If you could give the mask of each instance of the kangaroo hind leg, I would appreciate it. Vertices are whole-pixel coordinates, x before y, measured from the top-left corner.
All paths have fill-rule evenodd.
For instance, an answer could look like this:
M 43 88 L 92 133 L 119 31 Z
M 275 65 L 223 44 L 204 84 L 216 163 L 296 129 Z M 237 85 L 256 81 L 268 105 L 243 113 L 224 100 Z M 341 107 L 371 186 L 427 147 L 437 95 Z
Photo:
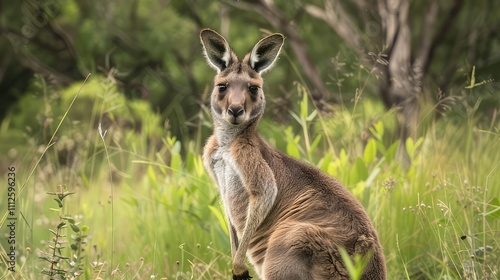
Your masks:
M 310 257 L 306 251 L 301 250 L 298 248 L 294 248 L 284 242 L 277 242 L 268 248 L 263 266 L 262 274 L 264 275 L 263 279 L 268 280 L 312 280 L 314 279 L 311 273 Z
M 327 230 L 315 225 L 301 223 L 275 231 L 269 240 L 268 247 L 263 265 L 263 279 L 268 280 L 302 279 L 311 280 L 329 279 L 333 280 L 345 280 L 349 279 L 348 274 L 343 264 L 335 243 L 332 239 L 331 233 Z

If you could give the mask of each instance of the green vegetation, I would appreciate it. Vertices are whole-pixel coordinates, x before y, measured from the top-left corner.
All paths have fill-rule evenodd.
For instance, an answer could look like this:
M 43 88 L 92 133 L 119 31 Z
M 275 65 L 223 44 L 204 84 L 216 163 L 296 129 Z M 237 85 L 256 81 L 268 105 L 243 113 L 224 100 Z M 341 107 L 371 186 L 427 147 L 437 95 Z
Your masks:
M 49 192 L 48 194 L 53 196 L 59 208 L 53 208 L 49 209 L 59 213 L 59 222 L 54 230 L 50 229 L 49 231 L 53 234 L 52 240 L 46 242 L 47 246 L 46 252 L 41 251 L 40 258 L 48 263 L 49 267 L 42 270 L 41 273 L 53 278 L 65 278 L 70 275 L 74 277 L 78 277 L 82 274 L 84 265 L 81 261 L 85 258 L 80 255 L 84 252 L 83 246 L 85 248 L 87 235 L 83 234 L 88 230 L 88 226 L 79 227 L 74 217 L 67 216 L 61 211 L 64 207 L 63 200 L 68 196 L 74 194 L 65 190 L 66 186 L 60 186 L 58 192 Z M 63 233 L 69 224 L 71 231 L 71 238 L 73 241 L 69 246 L 66 244 L 70 243 L 66 240 L 67 235 Z M 68 258 L 61 254 L 65 248 L 69 247 L 71 254 Z
M 182 143 L 169 133 L 167 125 L 162 128 L 159 118 L 148 106 L 124 101 L 118 96 L 113 80 L 91 75 L 86 84 L 76 84 L 60 92 L 53 91 L 41 81 L 32 87 L 43 94 L 32 119 L 26 118 L 24 126 L 12 114 L 4 120 L 1 127 L 2 144 L 11 135 L 18 135 L 20 141 L 2 145 L 10 162 L 17 168 L 17 200 L 18 218 L 16 275 L 5 270 L 6 279 L 34 279 L 55 270 L 46 265 L 54 263 L 59 276 L 69 279 L 82 273 L 82 279 L 217 279 L 228 279 L 230 275 L 230 251 L 226 226 L 216 190 L 204 171 L 201 160 L 201 149 L 205 136 L 200 134 L 194 141 Z M 274 146 L 293 156 L 306 160 L 339 179 L 365 206 L 379 232 L 387 260 L 389 279 L 497 279 L 499 271 L 500 209 L 500 189 L 495 186 L 500 180 L 500 163 L 498 123 L 494 117 L 486 123 L 476 109 L 480 104 L 464 99 L 451 115 L 424 122 L 426 134 L 416 140 L 408 139 L 405 144 L 412 164 L 406 169 L 398 162 L 398 137 L 388 128 L 394 125 L 394 116 L 370 99 L 356 100 L 354 106 L 338 106 L 333 116 L 322 116 L 312 107 L 304 88 L 297 90 L 302 95 L 292 115 L 296 122 L 286 126 L 264 119 L 260 131 Z M 199 131 L 209 130 L 210 118 L 206 111 L 202 110 Z M 355 260 L 350 266 L 354 277 L 359 271 L 359 260 Z M 38 132 L 24 128 L 36 126 Z M 4 210 L 5 198 L 0 203 Z M 7 248 L 3 238 L 2 247 Z
M 282 32 L 287 37 L 279 64 L 265 78 L 267 110 L 259 131 L 272 145 L 291 156 L 307 161 L 337 178 L 363 203 L 378 230 L 387 260 L 389 279 L 500 279 L 500 135 L 498 115 L 500 106 L 498 25 L 500 12 L 491 1 L 400 1 L 397 9 L 388 8 L 399 1 L 356 1 L 298 0 L 290 1 L 153 1 L 149 0 L 103 1 L 26 1 L 4 1 L 0 12 L 0 185 L 5 186 L 15 168 L 16 186 L 15 274 L 6 269 L 11 251 L 8 237 L 0 239 L 0 279 L 39 279 L 43 277 L 93 279 L 229 279 L 231 274 L 228 233 L 217 190 L 205 173 L 201 160 L 202 147 L 212 128 L 208 102 L 214 72 L 205 64 L 197 35 L 201 28 L 212 27 L 228 37 L 239 56 L 267 32 Z M 0 187 L 0 235 L 6 236 L 9 220 L 8 187 Z M 364 260 L 354 258 L 348 262 L 353 280 L 358 278 Z M 400 82 L 412 82 L 400 89 Z

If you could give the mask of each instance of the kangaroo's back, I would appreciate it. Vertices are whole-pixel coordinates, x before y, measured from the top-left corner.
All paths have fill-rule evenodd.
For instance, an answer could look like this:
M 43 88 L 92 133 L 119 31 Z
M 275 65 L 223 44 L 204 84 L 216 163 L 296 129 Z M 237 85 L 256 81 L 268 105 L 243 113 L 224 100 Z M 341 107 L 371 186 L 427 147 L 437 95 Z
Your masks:
M 286 248 L 288 253 L 292 253 L 292 247 L 302 254 L 298 259 L 303 263 L 310 263 L 310 266 L 298 266 L 306 269 L 311 272 L 311 279 L 349 279 L 347 271 L 343 266 L 338 248 L 342 247 L 351 255 L 372 256 L 365 270 L 364 279 L 385 279 L 386 272 L 383 251 L 378 239 L 378 235 L 361 203 L 342 185 L 336 180 L 315 167 L 286 155 L 271 147 L 266 142 L 267 148 L 262 150 L 263 159 L 272 167 L 278 188 L 275 205 L 254 238 L 256 244 L 260 236 L 269 236 L 273 241 L 266 244 L 268 248 L 279 247 Z M 283 258 L 280 250 L 268 250 L 265 256 L 273 261 L 279 267 L 277 260 L 282 259 L 282 264 L 289 262 L 291 258 Z M 254 248 L 249 250 L 258 254 L 261 250 Z M 270 279 L 287 279 L 285 276 Z M 262 256 L 251 256 L 261 260 Z M 331 267 L 327 271 L 324 267 Z
M 249 279 L 245 256 L 249 258 L 260 279 L 350 279 L 340 256 L 339 248 L 343 248 L 352 256 L 357 254 L 370 258 L 362 279 L 386 279 L 384 258 L 377 234 L 361 204 L 335 179 L 312 166 L 281 153 L 257 134 L 257 126 L 265 108 L 262 73 L 270 69 L 276 61 L 285 39 L 281 34 L 272 34 L 259 41 L 247 55 L 240 61 L 225 39 L 214 31 L 205 28 L 200 34 L 203 49 L 209 65 L 217 71 L 214 81 L 214 89 L 211 96 L 211 110 L 214 123 L 214 133 L 209 139 L 204 149 L 203 159 L 206 170 L 218 186 L 228 222 L 233 264 L 233 279 Z

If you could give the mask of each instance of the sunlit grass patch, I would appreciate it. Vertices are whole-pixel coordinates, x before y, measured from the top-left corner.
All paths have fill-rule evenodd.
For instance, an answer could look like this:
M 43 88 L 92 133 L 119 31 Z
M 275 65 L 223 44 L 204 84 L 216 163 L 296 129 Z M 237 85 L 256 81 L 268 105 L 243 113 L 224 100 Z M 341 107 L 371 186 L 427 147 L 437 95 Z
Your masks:
M 64 199 L 64 214 L 75 218 L 75 223 L 86 226 L 86 243 L 82 245 L 82 279 L 227 279 L 231 276 L 229 238 L 217 190 L 204 171 L 201 159 L 201 148 L 206 135 L 196 135 L 195 140 L 183 142 L 170 134 L 168 126 L 159 122 L 159 117 L 146 106 L 136 106 L 128 112 L 135 112 L 132 126 L 125 125 L 119 113 L 111 111 L 103 92 L 90 98 L 89 120 L 74 120 L 64 124 L 52 142 L 46 143 L 55 130 L 55 124 L 44 128 L 42 140 L 31 134 L 22 134 L 26 141 L 18 143 L 30 152 L 12 162 L 18 169 L 19 182 L 26 184 L 18 199 L 19 216 L 17 274 L 6 274 L 7 279 L 37 279 L 46 265 L 40 257 L 52 240 L 50 231 L 61 222 L 59 215 L 51 210 L 58 205 L 48 194 L 64 184 L 74 194 Z M 263 121 L 260 132 L 272 144 L 287 154 L 309 162 L 338 179 L 364 204 L 378 231 L 387 261 L 389 279 L 498 279 L 500 238 L 500 169 L 499 136 L 497 123 L 485 125 L 470 111 L 465 125 L 442 118 L 428 123 L 420 137 L 401 144 L 394 130 L 394 114 L 386 112 L 367 97 L 354 108 L 344 108 L 330 116 L 323 116 L 315 112 L 304 90 L 289 125 L 277 124 L 268 119 Z M 397 153 L 400 145 L 406 147 L 411 163 L 408 167 L 400 165 Z M 205 131 L 209 116 L 202 112 L 198 132 Z M 113 81 L 101 80 L 104 85 L 93 83 L 93 90 L 115 90 L 105 84 Z M 71 247 L 61 248 L 61 255 L 73 258 Z M 68 241 L 72 240 L 71 227 L 63 229 Z M 103 117 L 114 115 L 107 127 Z M 0 128 L 7 133 L 11 127 L 5 123 Z M 37 143 L 27 148 L 24 143 Z M 14 142 L 9 149 L 18 149 Z M 32 169 L 34 174 L 27 180 Z

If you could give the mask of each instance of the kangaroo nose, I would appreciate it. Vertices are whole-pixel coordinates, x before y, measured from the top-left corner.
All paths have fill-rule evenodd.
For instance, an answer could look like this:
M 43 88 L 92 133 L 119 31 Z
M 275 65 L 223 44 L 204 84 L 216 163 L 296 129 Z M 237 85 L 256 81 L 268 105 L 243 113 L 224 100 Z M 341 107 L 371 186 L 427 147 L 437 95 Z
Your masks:
M 228 113 L 234 117 L 235 118 L 236 118 L 244 113 L 244 111 L 243 107 L 234 107 L 236 108 L 229 107 L 228 109 Z

